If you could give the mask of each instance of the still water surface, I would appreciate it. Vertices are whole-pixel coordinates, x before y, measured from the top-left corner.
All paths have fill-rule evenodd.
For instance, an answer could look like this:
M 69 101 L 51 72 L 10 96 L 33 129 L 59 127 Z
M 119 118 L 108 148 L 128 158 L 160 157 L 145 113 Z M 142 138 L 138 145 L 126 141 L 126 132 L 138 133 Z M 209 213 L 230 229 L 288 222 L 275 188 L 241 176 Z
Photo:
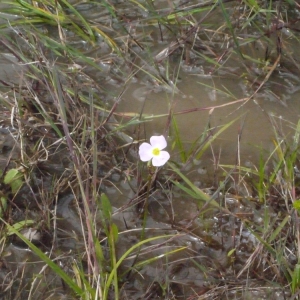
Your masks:
M 215 71 L 211 65 L 201 58 L 195 57 L 189 62 L 185 61 L 181 53 L 175 53 L 155 65 L 169 82 L 163 82 L 157 72 L 153 76 L 148 74 L 148 70 L 155 70 L 152 64 L 157 54 L 164 50 L 173 38 L 167 32 L 164 41 L 159 40 L 159 28 L 154 26 L 133 26 L 129 29 L 145 35 L 145 51 L 139 50 L 135 63 L 139 67 L 132 74 L 127 66 L 119 65 L 117 59 L 112 64 L 105 59 L 98 58 L 107 53 L 107 48 L 91 49 L 82 41 L 75 37 L 73 42 L 103 67 L 103 72 L 88 69 L 89 75 L 101 81 L 101 86 L 109 92 L 104 100 L 111 105 L 121 95 L 117 110 L 120 115 L 130 113 L 150 115 L 168 114 L 171 108 L 176 119 L 181 137 L 187 150 L 209 125 L 215 133 L 224 125 L 237 118 L 235 122 L 214 141 L 211 148 L 206 151 L 200 162 L 194 162 L 193 181 L 205 181 L 210 173 L 205 173 L 216 159 L 223 164 L 234 164 L 240 161 L 242 165 L 257 164 L 261 152 L 268 154 L 274 147 L 273 141 L 276 137 L 280 141 L 291 140 L 300 115 L 299 94 L 299 78 L 292 68 L 288 69 L 278 66 L 271 76 L 265 87 L 261 88 L 251 99 L 240 101 L 249 97 L 256 91 L 255 78 L 260 84 L 267 74 L 255 66 L 248 66 L 249 73 L 245 74 L 245 64 L 234 56 L 221 63 L 223 67 Z M 200 263 L 204 265 L 210 263 L 209 268 L 216 262 L 224 269 L 232 267 L 227 256 L 228 252 L 233 246 L 232 230 L 240 230 L 242 239 L 235 246 L 245 249 L 251 245 L 255 248 L 257 241 L 247 230 L 242 228 L 240 221 L 217 215 L 203 220 L 195 218 L 193 225 L 193 235 L 187 235 L 179 242 L 188 245 L 192 254 L 201 253 Z M 150 215 L 146 226 L 163 230 L 170 230 L 172 224 L 181 225 L 197 216 L 197 204 L 176 190 L 169 199 L 158 192 L 151 199 L 149 206 Z M 210 281 L 189 261 L 185 261 L 185 265 L 174 263 L 174 282 L 180 281 L 197 288 L 202 287 Z M 136 127 L 128 129 L 128 133 L 137 139 L 148 138 L 153 135 L 166 133 L 169 137 L 169 149 L 174 139 L 173 129 L 167 130 L 167 117 L 161 117 L 142 124 L 143 130 L 137 134 Z M 0 77 L 5 81 L 19 84 L 26 69 L 17 63 L 15 58 L 3 49 L 0 59 Z M 112 181 L 119 190 L 109 187 L 104 187 L 116 210 L 135 196 L 123 178 Z M 70 199 L 63 205 L 58 205 L 58 215 L 64 219 L 61 227 L 77 233 L 81 230 L 74 225 L 80 223 Z M 134 209 L 129 209 L 113 215 L 120 231 L 140 226 Z M 13 254 L 12 259 L 8 259 L 8 265 L 16 270 L 16 263 L 28 260 L 25 250 L 19 250 L 11 245 L 6 249 Z M 160 276 L 161 266 L 157 265 L 142 269 L 141 273 L 149 282 Z M 82 241 L 64 237 L 60 241 L 61 248 L 82 249 Z M 132 290 L 138 295 L 143 295 L 143 288 L 147 288 L 140 275 L 135 275 L 132 280 Z M 120 238 L 120 252 L 129 247 L 140 236 L 133 234 L 129 237 Z M 93 6 L 86 5 L 81 7 L 84 15 L 88 15 L 95 20 L 103 18 L 101 12 L 93 11 Z M 249 209 L 234 199 L 228 199 L 228 207 L 247 213 Z M 242 259 L 237 256 L 236 273 L 244 264 L 250 252 L 240 250 Z M 254 212 L 250 209 L 258 223 L 261 222 L 260 211 Z M 178 149 L 174 148 L 172 159 L 179 160 Z M 168 8 L 169 1 L 159 1 L 160 6 Z M 258 48 L 256 56 L 263 55 L 262 48 Z M 27 269 L 28 276 L 35 271 Z M 223 232 L 220 232 L 220 223 L 222 223 Z M 137 71 L 140 67 L 147 71 Z M 53 28 L 52 36 L 57 34 Z M 184 258 L 178 256 L 178 261 Z M 127 222 L 124 226 L 124 217 Z

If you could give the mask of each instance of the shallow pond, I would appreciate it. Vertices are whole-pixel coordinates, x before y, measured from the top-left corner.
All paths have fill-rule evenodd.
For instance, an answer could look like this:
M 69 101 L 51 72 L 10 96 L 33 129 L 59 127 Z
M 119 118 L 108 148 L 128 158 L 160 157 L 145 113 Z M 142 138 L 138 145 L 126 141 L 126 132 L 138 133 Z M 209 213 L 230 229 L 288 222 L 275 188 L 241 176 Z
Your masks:
M 169 45 L 176 40 L 170 29 L 151 24 L 143 24 L 139 18 L 149 16 L 149 12 L 121 1 L 118 8 L 123 17 L 128 35 L 117 35 L 116 39 L 121 40 L 131 49 L 121 58 L 112 53 L 100 38 L 97 48 L 90 46 L 67 31 L 63 33 L 70 39 L 70 44 L 83 51 L 101 67 L 100 71 L 76 61 L 83 70 L 77 77 L 79 86 L 88 80 L 89 76 L 101 85 L 101 97 L 109 109 L 118 101 L 115 118 L 118 122 L 127 123 L 133 115 L 145 117 L 148 121 L 136 126 L 127 126 L 124 133 L 133 138 L 123 142 L 134 141 L 129 153 L 132 161 L 138 160 L 136 141 L 147 140 L 150 136 L 164 134 L 168 137 L 171 159 L 186 167 L 187 176 L 198 186 L 204 188 L 207 193 L 217 197 L 233 215 L 214 209 L 202 212 L 199 203 L 175 187 L 166 186 L 164 180 L 168 175 L 167 171 L 158 182 L 158 188 L 150 194 L 148 201 L 149 214 L 146 221 L 147 237 L 168 233 L 179 235 L 175 238 L 168 240 L 165 244 L 161 241 L 153 243 L 141 253 L 140 259 L 150 258 L 184 246 L 186 249 L 124 276 L 124 284 L 121 288 L 123 299 L 251 299 L 284 299 L 289 296 L 289 289 L 276 288 L 259 279 L 258 273 L 265 271 L 265 266 L 258 263 L 250 277 L 244 268 L 250 257 L 261 245 L 253 233 L 241 221 L 240 215 L 247 218 L 257 226 L 263 226 L 265 210 L 276 219 L 276 212 L 269 206 L 260 207 L 253 201 L 250 186 L 239 197 L 216 190 L 216 181 L 224 179 L 224 175 L 216 179 L 215 174 L 219 165 L 257 166 L 261 155 L 267 157 L 274 148 L 274 142 L 292 141 L 300 115 L 299 96 L 299 71 L 292 68 L 289 60 L 284 58 L 272 70 L 275 54 L 271 53 L 271 63 L 258 65 L 257 61 L 264 60 L 266 43 L 262 42 L 242 49 L 245 55 L 251 53 L 256 60 L 254 64 L 243 60 L 236 54 L 221 58 L 228 49 L 223 38 L 210 36 L 211 32 L 207 30 L 209 47 L 200 48 L 196 34 L 191 37 L 190 43 L 180 45 L 168 56 Z M 68 291 L 55 275 L 17 238 L 5 248 L 1 275 L 7 282 L 4 288 L 8 290 L 3 299 L 29 297 L 40 300 L 41 295 L 47 295 L 47 299 L 67 299 Z M 75 197 L 69 193 L 50 200 L 51 213 L 57 218 L 55 235 L 51 232 L 44 235 L 39 244 L 47 253 L 51 253 L 63 268 L 71 272 L 72 262 L 84 252 L 84 240 L 82 235 L 86 234 Z M 114 208 L 113 221 L 117 224 L 120 234 L 117 251 L 120 256 L 140 239 L 142 225 L 137 194 L 140 184 L 134 173 L 128 177 L 114 167 L 108 176 L 99 173 L 99 178 L 105 178 L 100 190 L 106 193 Z M 58 156 L 53 155 L 48 164 L 40 169 L 48 175 L 38 180 L 34 191 L 24 188 L 14 200 L 30 208 L 13 211 L 13 218 L 18 221 L 28 218 L 40 221 L 39 208 L 46 214 L 39 205 L 34 204 L 41 190 L 50 194 L 51 180 L 56 176 L 67 177 L 63 170 L 70 168 L 65 160 L 69 153 L 63 146 Z M 170 110 L 174 117 L 184 149 L 188 151 L 202 137 L 211 138 L 234 119 L 234 123 L 219 135 L 201 157 L 181 161 L 179 148 L 176 144 L 174 124 L 169 126 Z M 21 84 L 27 66 L 20 65 L 12 54 L 4 49 L 0 59 L 0 77 L 5 82 Z M 16 133 L 3 130 L 1 142 L 2 169 L 10 154 L 19 155 L 20 149 L 13 147 Z M 93 4 L 81 3 L 80 12 L 96 22 L 110 23 L 110 16 L 100 11 L 95 11 Z M 218 67 L 203 57 L 211 51 L 213 45 L 219 50 Z M 161 14 L 171 9 L 169 1 L 156 1 Z M 123 272 L 133 264 L 135 257 L 129 257 L 122 267 Z M 2 118 L 5 129 L 9 124 L 8 112 L 4 108 Z M 10 276 L 18 274 L 14 289 L 9 289 Z M 290 34 L 282 30 L 282 40 L 289 42 Z M 222 12 L 216 11 L 211 18 L 212 22 L 219 19 Z M 298 45 L 292 43 L 288 53 L 296 52 Z M 53 38 L 58 36 L 57 31 L 53 28 L 49 33 Z M 127 45 L 124 41 L 132 36 L 136 39 Z M 51 245 L 47 244 L 47 239 L 56 241 Z M 173 5 L 180 5 L 181 1 L 173 1 Z M 196 5 L 198 1 L 190 1 L 190 5 Z M 235 255 L 227 255 L 234 249 Z M 271 281 L 272 275 L 265 275 Z M 7 91 L 3 88 L 3 98 Z M 59 57 L 57 63 L 63 63 Z

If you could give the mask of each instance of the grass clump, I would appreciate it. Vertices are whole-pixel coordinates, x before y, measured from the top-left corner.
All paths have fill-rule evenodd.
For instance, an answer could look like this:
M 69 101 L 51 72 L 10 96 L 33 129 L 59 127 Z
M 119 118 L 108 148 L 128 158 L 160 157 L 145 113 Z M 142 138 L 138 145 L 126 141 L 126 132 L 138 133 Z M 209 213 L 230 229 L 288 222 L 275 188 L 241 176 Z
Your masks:
M 275 129 L 274 148 L 266 159 L 263 155 L 258 167 L 243 167 L 238 156 L 235 165 L 221 165 L 214 153 L 214 142 L 240 118 L 234 119 L 219 127 L 212 127 L 210 121 L 188 148 L 176 116 L 208 109 L 210 114 L 223 106 L 199 108 L 176 112 L 173 98 L 179 91 L 176 84 L 180 81 L 180 67 L 173 64 L 176 59 L 184 66 L 204 65 L 203 73 L 244 77 L 248 87 L 246 98 L 235 100 L 225 105 L 244 104 L 270 87 L 280 64 L 287 66 L 295 59 L 287 49 L 288 40 L 279 33 L 283 28 L 292 28 L 293 21 L 283 13 L 292 10 L 293 3 L 283 2 L 277 7 L 259 2 L 210 2 L 192 5 L 157 7 L 155 2 L 130 1 L 120 8 L 108 2 L 86 4 L 104 11 L 100 19 L 90 19 L 84 13 L 83 4 L 66 1 L 5 1 L 7 12 L 17 17 L 2 24 L 1 45 L 20 68 L 15 82 L 2 80 L 1 104 L 10 114 L 2 120 L 4 125 L 18 131 L 14 138 L 14 150 L 10 151 L 1 175 L 1 189 L 5 185 L 5 193 L 0 195 L 1 236 L 0 241 L 1 259 L 5 261 L 7 240 L 32 250 L 36 262 L 42 262 L 42 266 L 32 272 L 25 267 L 23 275 L 10 273 L 11 281 L 2 288 L 5 299 L 24 298 L 37 299 L 42 293 L 50 299 L 60 293 L 82 299 L 122 299 L 133 297 L 144 299 L 187 299 L 230 298 L 243 299 L 265 289 L 283 290 L 291 295 L 299 291 L 298 219 L 299 209 L 298 184 L 295 169 L 298 155 L 299 124 L 289 145 Z M 173 152 L 178 152 L 164 168 L 152 171 L 138 163 L 136 146 L 145 136 L 141 133 L 145 122 L 167 117 L 165 132 L 171 133 Z M 140 76 L 152 86 L 165 90 L 170 97 L 168 112 L 153 116 L 140 112 L 117 112 L 118 105 L 130 81 Z M 196 182 L 188 169 L 189 165 L 204 158 L 211 148 L 215 175 L 211 188 L 204 188 Z M 153 39 L 166 43 L 160 51 L 153 53 Z M 160 211 L 165 219 L 156 222 L 154 212 Z M 226 67 L 239 61 L 238 72 Z M 41 238 L 34 239 L 27 231 L 41 233 Z M 134 127 L 133 139 L 126 135 Z M 225 88 L 225 95 L 234 95 Z M 184 205 L 183 213 L 176 206 Z M 222 22 L 214 22 L 214 18 L 221 18 Z M 115 197 L 110 194 L 112 190 L 118 193 Z
M 168 256 L 186 247 L 176 247 L 159 255 L 153 255 L 149 258 L 143 258 L 148 249 L 147 244 L 160 241 L 156 248 L 160 248 L 177 234 L 149 236 L 145 234 L 143 239 L 127 249 L 123 255 L 118 255 L 116 246 L 120 234 L 126 234 L 127 230 L 120 232 L 118 227 L 112 220 L 113 209 L 104 192 L 106 184 L 111 184 L 110 176 L 120 174 L 128 168 L 130 163 L 122 151 L 118 151 L 116 142 L 120 128 L 125 128 L 111 121 L 115 107 L 109 109 L 96 103 L 101 103 L 98 97 L 96 82 L 83 83 L 80 89 L 75 78 L 82 71 L 70 72 L 65 66 L 55 62 L 38 46 L 38 40 L 28 39 L 22 45 L 18 39 L 6 36 L 5 47 L 19 58 L 25 67 L 19 85 L 3 81 L 7 89 L 3 102 L 13 113 L 10 126 L 17 128 L 20 133 L 16 138 L 15 142 L 19 151 L 17 156 L 10 161 L 24 168 L 24 186 L 13 187 L 9 196 L 10 208 L 1 217 L 6 229 L 6 235 L 16 237 L 31 249 L 37 258 L 46 264 L 43 269 L 52 269 L 51 276 L 60 277 L 63 281 L 62 287 L 65 293 L 84 299 L 121 299 L 120 285 L 122 281 L 119 269 L 125 258 L 136 261 L 131 267 L 130 272 Z M 18 286 L 13 285 L 6 297 L 15 297 L 21 288 L 23 297 L 35 297 L 42 291 L 48 294 L 51 289 L 55 290 L 60 286 L 50 284 L 40 290 L 41 283 L 47 281 L 48 276 L 37 276 L 31 273 L 33 283 L 24 282 Z M 57 261 L 58 242 L 64 239 L 78 240 L 78 244 L 72 251 L 82 251 L 71 265 L 71 269 L 66 271 Z M 79 231 L 65 235 L 63 228 L 57 227 L 61 219 L 68 219 L 63 212 L 55 212 L 60 209 L 67 209 L 71 202 L 75 205 L 77 214 L 73 215 L 78 223 Z M 43 237 L 36 241 L 21 231 L 25 228 L 37 229 Z M 12 177 L 20 174 L 11 167 L 5 176 L 5 183 L 12 184 Z M 37 218 L 35 212 L 41 211 L 44 219 Z M 23 213 L 16 215 L 15 208 Z M 67 261 L 67 255 L 63 254 L 62 259 Z M 45 249 L 49 249 L 51 253 L 45 254 Z M 72 199 L 68 198 L 69 193 L 74 195 Z M 25 32 L 21 40 L 26 36 Z

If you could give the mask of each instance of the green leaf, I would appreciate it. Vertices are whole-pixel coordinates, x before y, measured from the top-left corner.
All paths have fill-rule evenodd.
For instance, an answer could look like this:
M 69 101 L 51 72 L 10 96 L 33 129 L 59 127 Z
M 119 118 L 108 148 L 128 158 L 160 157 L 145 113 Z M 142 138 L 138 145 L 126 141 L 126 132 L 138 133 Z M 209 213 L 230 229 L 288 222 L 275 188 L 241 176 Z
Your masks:
M 19 170 L 15 169 L 10 169 L 6 174 L 4 178 L 4 183 L 10 185 L 13 193 L 16 193 L 23 184 L 23 179 L 22 181 L 23 175 Z
M 102 194 L 101 197 L 101 204 L 103 216 L 105 220 L 109 221 L 111 219 L 112 209 L 110 202 L 108 198 L 105 194 Z
M 7 207 L 7 199 L 5 197 L 1 197 L 0 200 L 0 217 L 2 217 L 4 212 L 6 211 Z
M 234 253 L 236 250 L 236 248 L 231 249 L 227 254 L 227 257 L 231 257 Z
M 118 239 L 118 235 L 119 233 L 117 225 L 113 223 L 111 226 L 111 232 L 114 242 L 116 243 Z
M 26 226 L 31 225 L 35 223 L 35 221 L 33 220 L 23 220 L 25 221 L 21 221 L 12 225 L 10 230 L 10 228 L 8 228 L 8 232 L 7 235 L 9 236 L 15 234 L 15 231 L 19 231 L 18 232 L 25 227 L 28 227 Z
M 293 207 L 299 212 L 300 212 L 300 200 L 295 200 L 293 203 Z
M 7 173 L 4 178 L 4 182 L 5 184 L 9 184 L 14 180 L 15 180 L 18 175 L 19 177 L 20 172 L 16 169 L 10 169 Z
M 14 194 L 20 189 L 23 184 L 23 181 L 20 179 L 16 179 L 12 182 L 11 182 L 10 186 L 11 186 L 12 193 Z

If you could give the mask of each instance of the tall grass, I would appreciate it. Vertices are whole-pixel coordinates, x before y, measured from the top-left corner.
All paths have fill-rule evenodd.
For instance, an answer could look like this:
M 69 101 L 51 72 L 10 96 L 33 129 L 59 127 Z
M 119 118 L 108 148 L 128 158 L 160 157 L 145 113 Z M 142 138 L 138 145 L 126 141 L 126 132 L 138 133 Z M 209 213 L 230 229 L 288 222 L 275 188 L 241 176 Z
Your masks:
M 300 276 L 299 267 L 299 218 L 297 181 L 294 168 L 297 162 L 299 137 L 299 123 L 295 129 L 294 139 L 289 145 L 274 128 L 274 148 L 267 158 L 263 157 L 257 167 L 244 167 L 239 164 L 230 166 L 220 165 L 226 172 L 211 194 L 197 187 L 186 172 L 184 167 L 191 161 L 201 159 L 223 132 L 235 123 L 237 118 L 218 128 L 212 128 L 208 125 L 190 147 L 186 146 L 176 119 L 176 115 L 192 111 L 173 112 L 170 104 L 169 114 L 156 116 L 139 115 L 133 112 L 116 113 L 117 101 L 112 107 L 104 103 L 104 98 L 108 92 L 85 68 L 104 72 L 99 61 L 111 61 L 123 78 L 124 87 L 134 75 L 142 73 L 158 84 L 175 90 L 179 75 L 179 70 L 172 77 L 169 58 L 173 55 L 188 65 L 195 57 L 210 67 L 210 73 L 217 73 L 229 59 L 239 60 L 247 73 L 247 80 L 254 85 L 258 80 L 258 87 L 252 89 L 249 97 L 237 100 L 242 103 L 250 100 L 265 86 L 281 62 L 292 62 L 299 69 L 298 63 L 286 49 L 286 41 L 279 36 L 280 24 L 289 24 L 288 18 L 280 10 L 288 10 L 291 3 L 281 3 L 279 8 L 274 9 L 271 2 L 267 8 L 257 1 L 231 2 L 211 2 L 159 9 L 154 2 L 129 1 L 128 5 L 140 16 L 148 16 L 130 20 L 109 2 L 93 3 L 97 9 L 105 9 L 105 17 L 96 22 L 84 16 L 77 5 L 64 0 L 32 1 L 3 1 L 8 7 L 5 11 L 18 17 L 0 25 L 8 30 L 1 32 L 0 43 L 4 49 L 15 57 L 23 68 L 17 83 L 1 81 L 5 89 L 1 96 L 2 104 L 11 111 L 11 122 L 20 132 L 17 142 L 21 150 L 21 157 L 16 168 L 11 168 L 9 163 L 1 175 L 1 184 L 5 185 L 5 195 L 1 197 L 0 216 L 2 221 L 1 254 L 8 236 L 16 235 L 59 277 L 70 289 L 73 296 L 83 299 L 124 299 L 120 285 L 133 273 L 138 273 L 140 269 L 157 261 L 171 261 L 172 256 L 181 251 L 190 256 L 186 246 L 174 246 L 171 242 L 182 235 L 166 229 L 167 234 L 152 234 L 147 226 L 148 204 L 156 185 L 176 187 L 185 197 L 189 197 L 197 203 L 198 213 L 195 218 L 205 218 L 205 212 L 212 211 L 230 217 L 254 236 L 256 243 L 252 253 L 236 275 L 237 280 L 247 273 L 262 271 L 262 280 L 283 286 L 288 283 L 293 294 L 299 291 Z M 84 252 L 71 263 L 71 267 L 67 270 L 60 266 L 54 251 L 44 252 L 19 231 L 27 226 L 32 226 L 35 221 L 30 219 L 10 224 L 9 198 L 16 196 L 22 185 L 32 190 L 36 173 L 44 162 L 59 149 L 58 145 L 69 153 L 69 166 L 64 171 L 53 176 L 51 190 L 53 198 L 59 198 L 66 191 L 73 193 L 81 228 Z M 119 145 L 116 137 L 130 126 L 140 126 L 143 122 L 168 116 L 167 131 L 171 132 L 173 139 L 173 151 L 180 154 L 164 168 L 166 173 L 155 172 L 149 174 L 145 183 L 136 162 L 129 158 L 123 149 L 138 143 Z M 140 179 L 141 183 L 135 190 L 135 197 L 127 206 L 143 205 L 142 227 L 137 229 L 139 240 L 120 255 L 118 250 L 120 238 L 131 232 L 130 228 L 121 232 L 113 218 L 114 211 L 111 201 L 103 191 L 103 185 L 108 176 L 99 179 L 99 169 L 104 168 L 98 156 L 111 163 L 107 174 L 118 168 L 126 178 L 131 176 Z M 257 222 L 237 211 L 232 211 L 224 204 L 231 191 L 231 181 L 236 185 L 251 186 L 252 193 L 234 196 L 245 206 L 253 207 L 253 212 L 259 215 L 263 210 L 263 222 Z M 54 225 L 58 221 L 53 200 L 49 202 L 46 195 L 41 192 L 42 203 L 37 206 L 47 211 L 41 227 L 55 231 Z M 167 40 L 169 44 L 154 56 L 145 34 L 151 26 L 157 26 L 161 42 Z M 70 32 L 79 39 L 88 44 L 87 51 L 71 45 Z M 11 181 L 6 180 L 10 170 L 21 176 L 21 182 L 14 188 Z M 92 58 L 91 54 L 103 42 L 110 51 L 100 53 L 101 57 Z M 167 275 L 160 288 L 166 298 L 171 287 Z M 248 53 L 255 50 L 258 42 L 266 54 L 263 58 Z M 238 252 L 234 245 L 227 253 L 234 263 Z M 193 258 L 193 264 L 206 275 L 207 269 Z M 222 16 L 221 24 L 215 24 L 210 17 Z M 252 63 L 262 71 L 258 77 L 252 70 Z M 127 121 L 119 124 L 115 118 L 121 115 Z M 131 33 L 128 23 L 137 28 L 137 34 Z M 134 262 L 123 270 L 124 261 Z M 186 227 L 184 233 L 193 235 L 193 231 Z M 206 295 L 217 289 L 219 285 L 214 285 Z M 133 170 L 131 174 L 126 173 L 126 165 Z M 106 153 L 100 153 L 100 147 L 104 145 Z M 156 254 L 156 249 L 161 249 L 164 254 Z M 228 38 L 228 42 L 220 41 L 220 37 Z M 160 71 L 160 66 L 165 66 L 165 73 Z M 224 277 L 220 267 L 219 279 Z M 49 27 L 51 34 L 44 34 Z M 130 71 L 118 65 L 129 67 Z M 121 93 L 115 97 L 121 99 Z M 54 240 L 51 249 L 55 248 Z

